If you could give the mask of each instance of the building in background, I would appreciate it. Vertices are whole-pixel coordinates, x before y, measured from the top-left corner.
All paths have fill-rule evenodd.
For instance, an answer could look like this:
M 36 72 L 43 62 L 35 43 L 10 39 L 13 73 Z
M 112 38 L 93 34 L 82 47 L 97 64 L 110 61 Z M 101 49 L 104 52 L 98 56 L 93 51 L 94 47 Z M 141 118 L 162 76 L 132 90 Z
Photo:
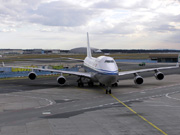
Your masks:
M 57 49 L 53 49 L 51 50 L 44 50 L 44 54 L 60 54 L 61 52 L 61 51 Z
M 0 49 L 0 53 L 1 55 L 6 54 L 23 54 L 23 50 L 21 49 Z
M 69 52 L 71 53 L 78 54 L 86 54 L 87 52 L 87 48 L 85 47 L 78 47 L 80 48 L 75 48 L 70 50 Z M 102 51 L 100 49 L 92 48 L 91 49 L 92 53 L 102 53 Z
M 25 49 L 27 50 L 23 50 L 23 54 L 43 54 L 44 52 L 44 50 L 40 49 Z
M 174 63 L 178 62 L 178 60 L 179 54 L 177 53 L 164 53 L 166 54 L 162 53 L 157 53 L 155 54 L 150 54 L 149 56 L 151 60 L 156 60 L 158 62 L 170 63 Z

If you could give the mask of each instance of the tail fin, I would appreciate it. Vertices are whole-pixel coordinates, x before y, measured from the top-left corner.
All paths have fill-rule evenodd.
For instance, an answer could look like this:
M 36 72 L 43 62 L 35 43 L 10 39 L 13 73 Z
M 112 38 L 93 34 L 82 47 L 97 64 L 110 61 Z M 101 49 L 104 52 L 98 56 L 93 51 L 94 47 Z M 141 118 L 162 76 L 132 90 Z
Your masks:
M 90 45 L 89 40 L 89 36 L 87 31 L 87 57 L 92 57 Z

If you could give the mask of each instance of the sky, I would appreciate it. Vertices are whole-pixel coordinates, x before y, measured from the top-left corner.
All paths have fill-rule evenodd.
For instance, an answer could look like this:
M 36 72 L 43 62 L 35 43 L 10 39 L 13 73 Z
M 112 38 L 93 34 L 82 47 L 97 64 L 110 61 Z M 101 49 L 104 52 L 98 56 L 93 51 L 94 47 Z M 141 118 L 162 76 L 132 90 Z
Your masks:
M 87 42 L 86 33 L 89 32 L 91 47 L 102 49 L 180 49 L 180 0 L 0 0 L 0 48 L 21 49 L 61 49 L 66 50 L 78 47 L 86 47 Z

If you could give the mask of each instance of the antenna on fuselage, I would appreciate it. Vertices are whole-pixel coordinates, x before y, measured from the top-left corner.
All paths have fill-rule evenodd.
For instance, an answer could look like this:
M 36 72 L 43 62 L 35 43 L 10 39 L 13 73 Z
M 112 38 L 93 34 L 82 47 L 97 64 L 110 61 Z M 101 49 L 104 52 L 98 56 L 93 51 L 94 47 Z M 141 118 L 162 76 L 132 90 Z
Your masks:
M 92 57 L 90 45 L 89 40 L 89 35 L 87 31 L 87 57 Z

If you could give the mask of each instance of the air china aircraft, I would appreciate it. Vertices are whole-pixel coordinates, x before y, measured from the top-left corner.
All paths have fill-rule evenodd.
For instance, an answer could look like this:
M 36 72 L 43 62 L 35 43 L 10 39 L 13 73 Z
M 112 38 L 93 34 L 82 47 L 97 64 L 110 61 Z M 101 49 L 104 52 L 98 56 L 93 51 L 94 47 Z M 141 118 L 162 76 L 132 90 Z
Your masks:
M 138 75 L 138 73 L 154 71 L 155 73 L 154 75 L 157 80 L 161 80 L 164 78 L 164 74 L 158 70 L 171 69 L 179 68 L 179 66 L 178 62 L 176 66 L 166 67 L 155 68 L 138 70 L 130 71 L 119 72 L 118 69 L 118 67 L 115 61 L 112 57 L 102 56 L 101 56 L 97 58 L 92 57 L 89 41 L 89 37 L 87 32 L 87 57 L 83 60 L 76 59 L 70 58 L 68 59 L 75 60 L 76 60 L 84 62 L 84 66 L 85 72 L 71 71 L 65 71 L 49 69 L 35 68 L 20 67 L 14 66 L 5 66 L 3 62 L 3 66 L 6 67 L 14 67 L 19 68 L 30 69 L 33 71 L 28 74 L 29 79 L 34 80 L 36 79 L 37 75 L 35 72 L 35 70 L 44 71 L 49 71 L 57 73 L 60 73 L 60 75 L 57 79 L 57 81 L 60 85 L 64 85 L 66 81 L 66 78 L 62 75 L 64 74 L 68 74 L 77 76 L 80 78 L 77 80 L 79 88 L 84 86 L 83 78 L 87 78 L 89 80 L 88 83 L 89 86 L 93 86 L 94 82 L 98 82 L 106 87 L 106 94 L 111 94 L 111 88 L 112 86 L 116 86 L 119 84 L 117 84 L 119 76 L 125 76 L 123 75 L 133 74 L 134 76 L 134 80 L 135 84 L 139 84 L 137 85 L 143 84 L 143 79 L 142 77 Z

